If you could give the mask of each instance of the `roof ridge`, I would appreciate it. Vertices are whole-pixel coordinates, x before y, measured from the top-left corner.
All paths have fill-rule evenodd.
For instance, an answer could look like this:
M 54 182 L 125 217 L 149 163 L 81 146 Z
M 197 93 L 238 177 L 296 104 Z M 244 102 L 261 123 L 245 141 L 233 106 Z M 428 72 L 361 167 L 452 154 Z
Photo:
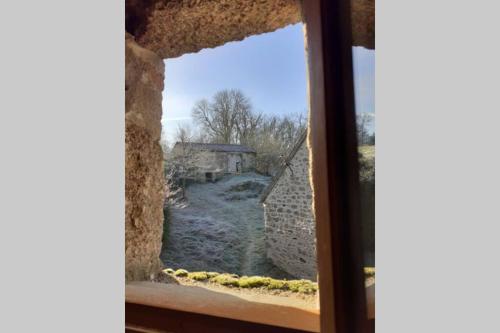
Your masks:
M 261 197 L 260 202 L 264 202 L 267 197 L 275 186 L 283 174 L 286 169 L 288 162 L 290 162 L 298 151 L 303 143 L 307 137 L 307 128 L 301 135 L 295 144 L 292 148 L 284 161 L 284 162 L 276 174 L 273 178 L 268 186 L 264 191 Z
M 240 144 L 236 144 L 218 143 L 212 143 L 194 142 L 184 142 L 176 141 L 176 145 L 177 143 L 182 144 L 193 144 L 210 145 L 227 145 L 240 146 L 244 146 L 248 147 L 248 145 Z
M 212 143 L 190 142 L 183 142 L 177 141 L 174 145 L 174 147 L 178 146 L 190 146 L 194 149 L 203 149 L 215 151 L 237 152 L 244 153 L 256 153 L 255 149 L 249 146 L 240 144 L 228 144 Z

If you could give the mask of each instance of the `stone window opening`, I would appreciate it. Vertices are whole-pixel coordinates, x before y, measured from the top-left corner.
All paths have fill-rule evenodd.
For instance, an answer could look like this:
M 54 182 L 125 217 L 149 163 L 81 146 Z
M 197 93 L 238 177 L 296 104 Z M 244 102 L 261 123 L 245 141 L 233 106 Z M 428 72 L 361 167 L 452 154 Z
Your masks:
M 177 219 L 170 222 L 175 226 L 168 229 L 172 231 L 165 243 L 170 245 L 172 251 L 169 255 L 169 250 L 167 246 L 162 248 L 161 258 L 165 266 L 174 270 L 181 269 L 185 269 L 190 272 L 197 271 L 212 271 L 224 273 L 235 274 L 242 276 L 263 276 L 278 279 L 307 279 L 312 281 L 312 283 L 316 283 L 316 272 L 306 275 L 300 270 L 288 270 L 280 266 L 279 262 L 266 253 L 266 247 L 262 246 L 266 239 L 270 242 L 278 237 L 268 234 L 265 224 L 264 211 L 262 203 L 258 201 L 257 205 L 260 209 L 259 216 L 260 221 L 253 222 L 258 219 L 247 219 L 246 216 L 239 216 L 234 218 L 235 221 L 247 221 L 244 223 L 256 224 L 258 229 L 264 229 L 261 234 L 252 234 L 240 236 L 238 243 L 245 244 L 252 242 L 250 246 L 254 246 L 260 250 L 251 252 L 254 258 L 247 258 L 239 259 L 237 264 L 233 264 L 223 265 L 216 263 L 212 266 L 208 263 L 212 262 L 212 258 L 218 257 L 218 253 L 210 250 L 211 254 L 207 256 L 202 249 L 210 247 L 206 244 L 212 244 L 213 240 L 231 245 L 234 240 L 230 238 L 217 237 L 214 233 L 210 240 L 206 240 L 202 245 L 196 246 L 196 250 L 189 250 L 189 255 L 184 255 L 183 249 L 191 249 L 191 239 L 200 240 L 204 240 L 205 235 L 212 235 L 212 228 L 210 227 L 203 231 L 203 236 L 195 232 L 190 239 L 186 241 L 181 241 L 182 236 L 175 237 L 182 234 L 180 225 L 184 225 L 182 221 L 180 209 L 173 207 L 172 212 L 176 213 Z M 264 40 L 264 44 L 268 45 L 270 40 L 276 41 L 281 36 L 293 36 L 292 42 L 295 48 L 288 48 L 284 45 L 279 44 L 281 51 L 275 52 L 293 51 L 293 59 L 297 61 L 289 61 L 289 64 L 285 67 L 287 72 L 291 72 L 295 71 L 301 74 L 294 74 L 301 83 L 295 85 L 302 89 L 301 103 L 296 107 L 307 110 L 306 72 L 305 65 L 306 60 L 305 55 L 303 35 L 303 25 L 296 24 L 283 31 L 266 33 L 261 39 L 257 38 L 253 38 L 240 46 L 236 43 L 233 43 L 226 48 L 215 50 L 202 51 L 198 54 L 194 54 L 186 56 L 179 60 L 165 61 L 165 67 L 167 75 L 165 82 L 164 95 L 162 96 L 168 100 L 163 102 L 164 112 L 168 114 L 168 109 L 170 105 L 168 99 L 176 100 L 176 94 L 198 95 L 196 89 L 190 91 L 190 86 L 181 85 L 180 87 L 168 82 L 170 77 L 173 81 L 180 77 L 184 80 L 193 80 L 196 82 L 205 82 L 210 85 L 212 77 L 201 76 L 184 69 L 187 62 L 191 67 L 195 67 L 206 60 L 210 61 L 219 55 L 226 56 L 231 52 L 235 52 L 237 56 L 245 51 L 251 51 L 251 44 L 254 48 L 259 45 L 260 41 Z M 286 135 L 286 139 L 280 139 L 285 143 L 290 145 L 284 150 L 288 154 L 290 149 L 294 147 L 296 141 L 301 139 L 305 133 L 303 125 L 296 130 L 284 126 L 290 124 L 291 120 L 286 120 L 289 122 L 278 123 L 275 127 L 284 129 L 280 134 Z M 249 163 L 245 157 L 240 154 L 235 154 L 231 153 L 227 161 L 229 172 L 246 177 L 247 168 Z M 293 181 L 297 181 L 295 177 L 293 162 L 286 159 L 282 162 L 283 156 L 281 153 L 283 149 L 279 151 L 281 155 L 271 150 L 274 147 L 270 145 L 264 151 L 265 154 L 274 154 L 272 158 L 276 169 L 281 169 L 283 162 L 289 170 L 285 171 L 292 174 Z M 266 107 L 261 111 L 263 107 L 260 104 L 253 104 L 250 117 L 263 118 L 267 116 L 275 116 L 276 114 L 272 108 Z M 195 138 L 194 142 L 201 142 L 196 144 L 200 146 L 203 140 L 195 140 L 199 137 L 203 138 L 200 134 L 208 132 L 211 128 L 207 127 L 196 127 L 191 121 L 189 127 L 190 136 Z M 292 240 L 291 236 L 292 232 L 291 228 L 284 227 L 279 231 L 284 234 L 280 237 L 291 243 L 295 243 L 298 249 L 301 245 L 296 240 Z M 261 67 L 266 68 L 266 65 L 273 64 L 281 60 L 277 59 L 271 62 L 265 59 L 272 53 L 261 51 L 262 55 L 258 55 L 263 59 L 255 60 Z M 288 86 L 284 85 L 284 87 L 276 87 L 276 91 L 283 94 L 271 97 L 278 101 L 283 100 L 284 105 L 285 99 L 289 99 L 288 93 Z M 246 193 L 233 195 L 231 192 L 229 195 L 234 197 L 237 202 L 229 202 L 224 209 L 230 209 L 229 205 L 233 205 L 238 208 Z M 308 236 L 314 234 L 314 227 L 306 228 L 295 222 L 293 233 L 297 232 L 301 233 L 303 229 L 306 229 Z M 295 249 L 293 253 L 295 261 L 305 263 L 305 255 L 299 252 L 305 253 L 310 251 L 302 251 Z M 206 167 L 201 177 L 201 181 L 208 182 L 213 182 L 212 173 Z M 258 261 L 260 266 L 266 266 L 266 269 L 261 269 L 249 268 L 253 265 L 240 264 L 246 268 L 238 267 L 238 264 L 248 261 L 254 263 Z M 226 260 L 233 261 L 229 257 L 233 256 L 233 249 L 243 247 L 238 244 L 233 246 L 224 253 Z M 237 75 L 232 73 L 232 69 L 230 67 L 227 74 L 220 73 L 229 77 L 234 77 L 243 82 L 253 78 L 244 78 L 240 79 Z M 194 208 L 190 212 L 190 218 L 189 222 L 196 224 L 195 212 Z M 298 206 L 292 205 L 294 219 L 299 219 L 297 210 Z M 196 207 L 196 200 L 201 197 L 193 193 L 192 207 Z M 175 139 L 171 133 L 168 137 L 170 144 L 178 140 L 177 135 Z M 257 102 L 259 93 L 253 92 L 255 94 L 246 96 L 253 101 L 254 95 L 257 95 Z M 259 68 L 252 63 L 249 64 L 253 66 L 253 70 L 258 73 Z M 298 176 L 308 179 L 308 173 L 306 172 Z M 259 192 L 249 194 L 255 198 L 259 198 Z M 215 216 L 206 211 L 204 215 L 210 218 Z M 187 198 L 187 202 L 189 202 L 190 191 L 186 188 Z M 175 127 L 171 125 L 162 129 L 167 131 Z M 306 124 L 306 121 L 297 120 L 297 124 Z M 210 72 L 220 72 L 215 66 Z M 265 264 L 260 263 L 261 257 L 265 257 Z M 193 99 L 192 105 L 197 105 L 197 99 Z M 307 261 L 316 261 L 316 258 L 307 258 Z M 277 121 L 269 120 L 269 124 L 273 125 Z M 310 219 L 306 223 L 315 224 Z M 245 212 L 250 215 L 250 210 L 246 209 Z M 195 265 L 196 261 L 205 263 Z M 178 110 L 176 108 L 173 112 L 177 115 Z M 307 119 L 305 113 L 301 119 Z M 180 72 L 178 65 L 185 72 Z M 238 88 L 239 81 L 234 83 Z M 224 178 L 221 175 L 217 182 Z M 270 136 L 270 138 L 277 140 L 274 136 Z M 259 169 L 259 175 L 264 173 Z M 248 88 L 252 94 L 252 87 Z M 226 228 L 231 230 L 232 225 Z M 258 183 L 253 185 L 262 185 L 262 183 Z M 232 234 L 238 235 L 239 231 Z M 254 257 L 260 257 L 256 261 Z M 257 53 L 261 50 L 257 48 Z M 169 78 L 167 73 L 171 73 Z M 218 86 L 223 86 L 219 82 Z M 235 125 L 238 130 L 239 125 Z M 261 128 L 266 128 L 262 124 Z M 312 257 L 316 257 L 313 252 Z M 172 91 L 169 96 L 169 90 Z M 232 145 L 237 142 L 231 142 Z M 289 223 L 283 219 L 283 222 Z M 304 243 L 310 240 L 304 240 Z M 229 224 L 234 222 L 228 221 Z M 250 61 L 246 59 L 242 61 Z M 265 73 L 262 72 L 261 77 Z M 241 91 L 245 94 L 245 90 Z M 269 180 L 273 179 L 269 176 Z M 185 63 L 180 62 L 185 60 Z M 305 166 L 306 171 L 308 166 Z M 291 117 L 285 119 L 292 119 Z
M 147 50 L 140 50 L 137 44 L 137 38 L 133 38 L 129 36 L 130 43 L 129 48 L 137 54 L 143 56 L 141 60 L 142 64 L 136 68 L 141 69 L 146 69 L 146 73 L 140 74 L 140 82 L 142 91 L 149 90 L 148 97 L 149 99 L 153 93 L 158 96 L 163 85 L 158 84 L 163 77 L 168 81 L 168 66 L 165 71 L 165 65 L 159 63 L 165 60 L 155 56 Z M 145 281 L 152 280 L 158 280 L 158 268 L 162 266 L 162 262 L 156 263 L 157 254 L 154 252 L 159 243 L 161 248 L 162 239 L 150 229 L 151 233 L 150 239 L 154 241 L 149 243 L 144 247 L 149 251 L 146 255 L 153 257 L 147 264 L 144 274 L 138 275 L 132 275 L 129 279 L 130 281 L 139 280 Z M 304 318 L 302 327 L 317 327 L 318 323 L 318 315 L 319 311 L 316 305 L 316 309 L 309 309 L 310 313 L 305 312 L 298 315 L 298 318 Z M 155 110 L 156 114 L 146 114 L 147 117 L 142 116 L 132 118 L 132 113 L 129 111 L 127 115 L 127 120 L 131 123 L 137 121 L 142 121 L 150 119 L 161 119 L 161 112 L 169 112 L 161 109 L 161 100 L 155 104 L 160 106 L 160 108 Z M 242 165 L 242 161 L 234 160 L 232 163 L 236 173 L 241 173 Z M 212 182 L 215 178 L 213 172 L 205 172 L 203 176 L 206 182 Z M 126 84 L 128 94 L 133 93 L 133 83 Z M 146 156 L 147 151 L 138 151 L 139 159 Z M 148 198 L 159 207 L 159 199 Z M 148 221 L 140 222 L 136 224 L 138 227 L 145 226 Z M 167 285 L 166 288 L 184 288 L 180 286 Z M 303 258 L 297 257 L 297 262 L 306 262 Z M 294 173 L 291 164 L 287 162 L 291 172 Z M 152 195 L 150 191 L 144 191 L 140 194 L 144 193 Z M 157 224 L 155 231 L 161 230 Z M 132 285 L 136 285 L 130 283 L 129 289 L 133 289 Z M 156 141 L 150 145 L 157 146 Z M 159 296 L 163 291 L 157 290 Z M 143 103 L 151 103 L 151 99 Z M 144 232 L 142 232 L 140 237 L 144 237 Z M 153 64 L 146 63 L 154 60 Z M 142 249 L 138 253 L 145 253 Z M 281 232 L 285 235 L 285 229 Z M 148 184 L 154 183 L 151 180 Z M 231 272 L 220 272 L 223 273 L 233 273 Z M 150 128 L 154 128 L 153 123 Z M 155 177 L 159 177 L 157 172 Z M 219 297 L 214 296 L 215 300 Z M 295 236 L 294 243 L 297 239 Z M 185 292 L 190 292 L 186 289 Z
M 198 2 L 191 4 L 184 2 L 164 2 L 146 1 L 142 5 L 135 1 L 127 1 L 127 21 L 132 23 L 127 27 L 126 42 L 126 225 L 126 281 L 142 281 L 150 279 L 159 269 L 158 253 L 161 248 L 161 224 L 163 220 L 162 201 L 165 189 L 156 181 L 162 178 L 162 152 L 159 142 L 161 127 L 161 92 L 163 88 L 164 67 L 163 59 L 179 56 L 185 53 L 196 52 L 204 48 L 217 46 L 229 41 L 240 40 L 244 37 L 273 30 L 302 20 L 301 5 L 299 1 L 268 0 L 251 4 L 240 1 L 222 5 L 216 1 Z M 146 304 L 153 306 L 174 308 L 179 305 L 159 298 L 179 291 L 172 290 L 161 295 L 142 285 L 127 285 L 127 303 Z M 256 322 L 264 322 L 270 325 L 285 325 L 277 320 L 273 320 L 258 308 L 254 308 L 244 320 Z M 353 42 L 373 48 L 373 31 L 360 29 L 355 29 Z M 318 331 L 317 323 L 306 328 L 291 317 L 288 328 L 301 328 L 310 331 Z M 364 18 L 371 9 L 370 5 L 365 8 L 366 3 L 353 2 Z M 221 316 L 231 308 L 226 307 L 221 310 L 216 307 L 209 315 Z M 296 319 L 305 319 L 304 314 L 296 313 Z M 183 293 L 175 294 L 178 300 L 183 297 Z M 251 318 L 257 313 L 261 314 L 259 319 Z M 241 10 L 246 6 L 250 6 L 250 10 Z M 187 306 L 195 310 L 193 303 Z M 239 318 L 233 311 L 233 319 Z M 163 29 L 167 25 L 171 29 Z M 213 31 L 221 32 L 213 35 Z M 144 298 L 150 299 L 145 303 Z

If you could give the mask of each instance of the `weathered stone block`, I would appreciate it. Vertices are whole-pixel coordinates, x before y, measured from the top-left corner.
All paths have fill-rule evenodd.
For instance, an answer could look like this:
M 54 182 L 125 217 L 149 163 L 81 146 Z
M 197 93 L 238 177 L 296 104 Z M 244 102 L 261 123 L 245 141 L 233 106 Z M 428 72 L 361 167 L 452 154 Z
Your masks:
M 138 46 L 131 36 L 126 36 L 126 90 L 125 143 L 126 147 L 125 158 L 125 258 L 126 280 L 143 280 L 151 278 L 161 271 L 162 265 L 159 258 L 163 226 L 163 203 L 164 195 L 163 156 L 162 149 L 159 143 L 161 128 L 161 105 L 163 85 L 164 66 L 162 60 L 152 52 Z

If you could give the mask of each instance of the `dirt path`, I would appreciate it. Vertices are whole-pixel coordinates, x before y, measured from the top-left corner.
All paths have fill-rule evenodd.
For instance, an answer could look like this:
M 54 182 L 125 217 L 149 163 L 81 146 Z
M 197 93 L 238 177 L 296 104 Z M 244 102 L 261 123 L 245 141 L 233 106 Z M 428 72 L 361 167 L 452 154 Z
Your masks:
M 167 267 L 182 268 L 192 271 L 211 271 L 235 273 L 241 275 L 263 275 L 278 278 L 293 278 L 279 269 L 267 260 L 265 252 L 265 241 L 263 207 L 259 200 L 260 193 L 270 183 L 270 178 L 253 173 L 248 173 L 242 175 L 228 176 L 215 183 L 193 184 L 187 188 L 186 193 L 188 199 L 187 203 L 173 207 L 168 239 L 162 251 L 161 258 Z

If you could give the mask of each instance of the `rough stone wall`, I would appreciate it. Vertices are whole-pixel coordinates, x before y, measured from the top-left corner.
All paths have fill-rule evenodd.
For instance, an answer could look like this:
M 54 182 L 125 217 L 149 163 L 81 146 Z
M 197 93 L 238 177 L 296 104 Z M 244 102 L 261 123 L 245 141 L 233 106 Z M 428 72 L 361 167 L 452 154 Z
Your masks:
M 209 151 L 197 151 L 194 155 L 193 163 L 197 166 L 199 172 L 203 173 L 208 172 L 212 172 L 220 171 L 224 170 L 226 167 L 225 163 L 224 165 L 225 159 L 221 159 L 218 153 Z
M 221 153 L 219 154 L 224 154 L 225 167 L 224 171 L 229 173 L 231 169 L 229 163 L 230 164 L 236 161 L 240 161 L 240 165 L 241 169 L 240 172 L 247 172 L 255 170 L 255 154 L 247 153 Z M 234 167 L 235 166 L 231 166 L 233 169 Z
M 362 46 L 369 49 L 375 49 L 375 0 L 351 0 L 351 10 L 352 14 L 351 21 L 353 33 L 353 46 Z
M 126 156 L 125 171 L 125 258 L 126 280 L 145 280 L 159 272 L 162 266 L 159 256 L 161 248 L 163 213 L 164 186 L 162 149 L 159 143 L 161 130 L 161 107 L 164 72 L 164 65 L 162 59 L 152 52 L 137 45 L 132 36 L 126 34 L 126 70 L 125 95 L 126 99 L 125 120 L 126 127 L 125 132 Z
M 178 0 L 176 1 L 161 1 L 155 4 L 148 19 L 145 31 L 138 39 L 139 43 L 154 51 L 164 58 L 174 58 L 186 53 L 196 52 L 204 48 L 212 48 L 228 42 L 241 40 L 248 36 L 272 31 L 301 21 L 301 11 L 299 2 L 295 0 L 267 0 L 263 1 L 233 0 Z
M 312 210 L 312 192 L 309 180 L 309 154 L 305 139 L 291 161 L 292 173 L 287 167 L 267 197 L 264 202 L 267 255 L 276 265 L 296 277 L 317 280 L 316 244 L 315 223 Z
M 255 168 L 255 154 L 245 153 L 236 153 L 193 150 L 185 154 L 189 157 L 189 164 L 196 166 L 197 169 L 195 173 L 197 174 L 196 179 L 200 181 L 204 180 L 206 172 L 223 173 L 229 172 L 229 161 L 231 156 L 241 158 L 243 172 L 253 171 Z M 174 148 L 172 153 L 180 156 L 182 153 L 181 148 Z
M 197 52 L 204 48 L 213 48 L 232 41 L 239 41 L 249 36 L 269 32 L 302 21 L 301 0 L 158 0 L 157 0 L 126 0 L 126 30 L 136 36 L 139 44 L 154 51 L 163 58 L 174 58 L 187 53 Z M 373 49 L 375 36 L 374 17 L 374 0 L 351 0 L 353 33 L 353 46 L 362 46 Z
M 196 181 L 202 182 L 206 182 L 206 173 L 209 172 L 213 173 L 215 177 L 223 173 L 227 170 L 227 157 L 223 153 L 208 151 L 198 151 L 194 154 L 195 156 L 193 162 L 197 167 L 195 178 Z
M 159 142 L 161 127 L 161 94 L 163 87 L 164 64 L 160 59 L 177 57 L 184 54 L 222 45 L 228 42 L 241 40 L 249 36 L 273 31 L 291 24 L 301 22 L 301 0 L 126 0 L 126 31 L 134 35 L 138 44 L 127 33 L 126 40 L 126 247 L 126 280 L 146 279 L 159 270 L 161 263 L 158 258 L 161 247 L 162 224 L 163 186 L 162 154 Z M 352 0 L 353 16 L 353 44 L 373 48 L 374 44 L 374 0 Z M 275 231 L 281 234 L 281 228 Z

